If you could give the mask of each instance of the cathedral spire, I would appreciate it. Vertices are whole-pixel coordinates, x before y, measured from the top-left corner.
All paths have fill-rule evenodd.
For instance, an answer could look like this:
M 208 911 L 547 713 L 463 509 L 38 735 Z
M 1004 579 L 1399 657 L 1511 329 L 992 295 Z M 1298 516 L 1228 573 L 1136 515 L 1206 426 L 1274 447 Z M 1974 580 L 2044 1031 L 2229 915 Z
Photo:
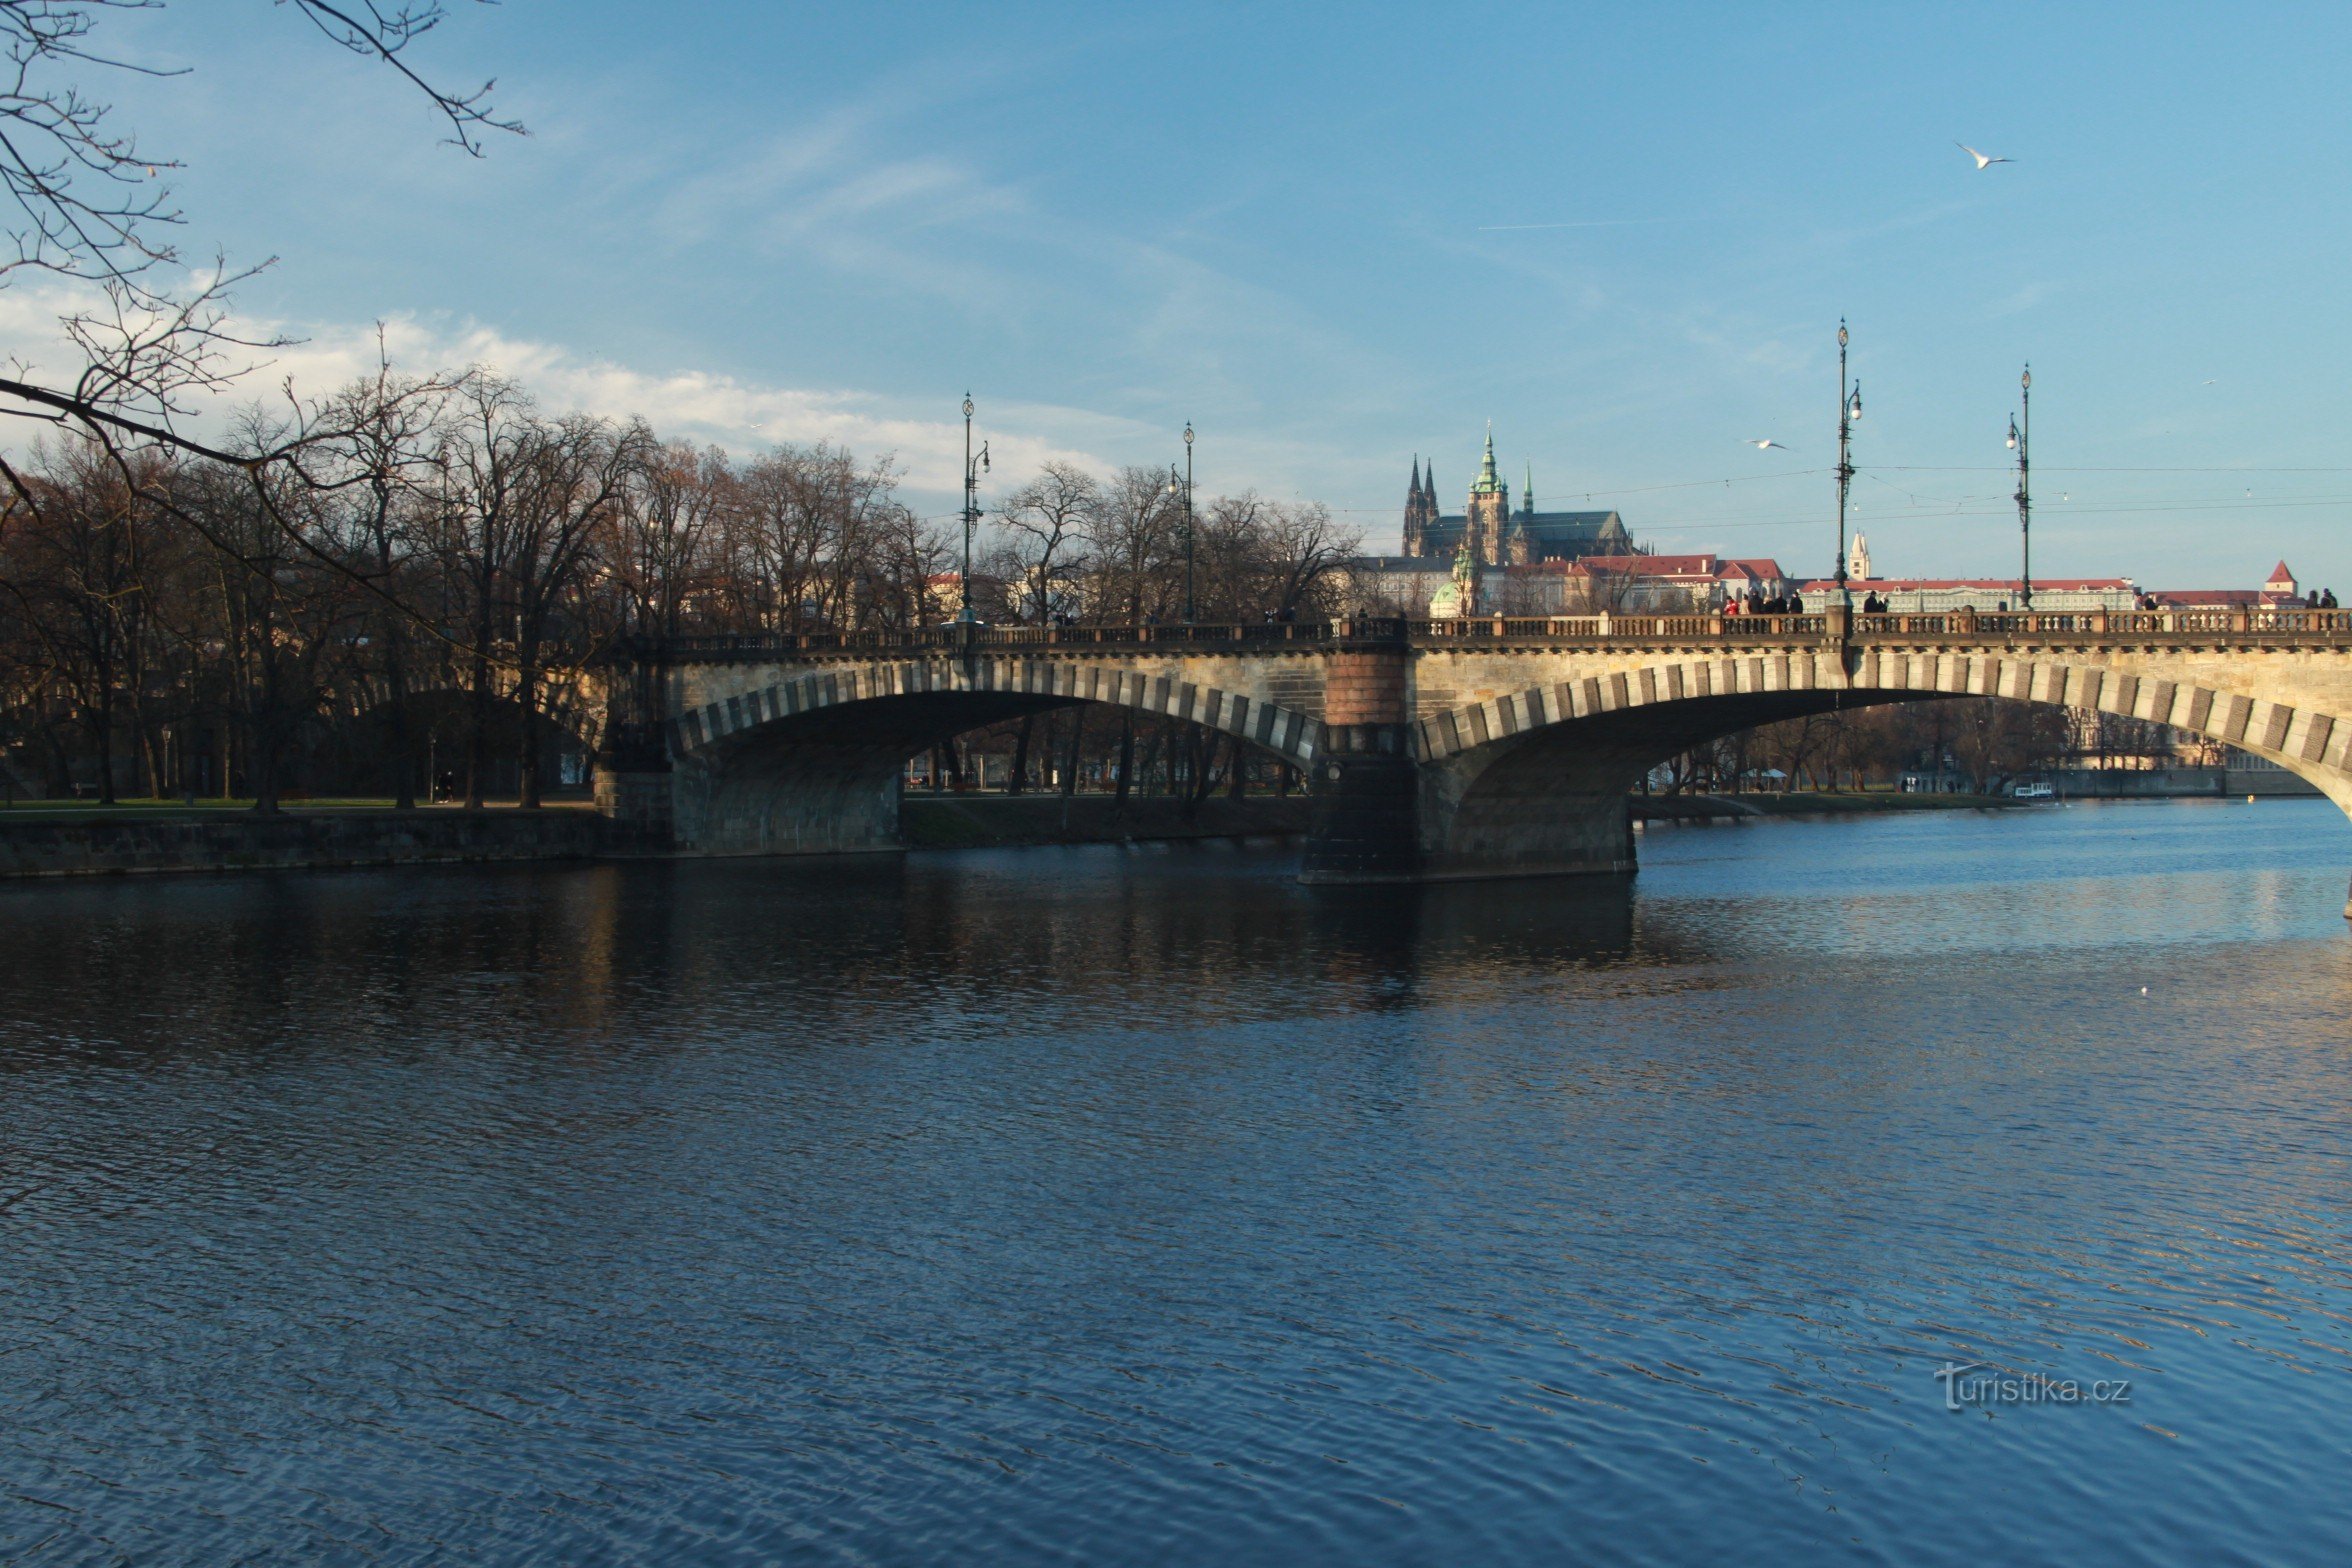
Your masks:
M 1402 549 L 1407 556 L 1421 556 L 1427 548 L 1426 534 L 1428 525 L 1435 520 L 1436 508 L 1432 489 L 1426 488 L 1420 464 L 1415 453 L 1403 522 Z
M 1522 516 L 1531 519 L 1534 514 L 1532 482 L 1532 468 L 1530 460 L 1525 468 L 1525 484 L 1522 494 Z
M 1485 444 L 1481 467 L 1474 491 L 1478 493 L 1492 493 L 1500 489 L 1492 437 L 1491 421 L 1488 421 Z

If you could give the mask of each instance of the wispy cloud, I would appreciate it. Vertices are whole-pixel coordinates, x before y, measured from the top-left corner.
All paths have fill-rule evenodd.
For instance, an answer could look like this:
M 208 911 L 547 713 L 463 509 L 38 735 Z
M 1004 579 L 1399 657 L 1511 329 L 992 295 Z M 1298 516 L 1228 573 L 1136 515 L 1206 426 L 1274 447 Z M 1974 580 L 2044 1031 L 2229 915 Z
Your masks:
M 2044 281 L 2027 284 L 1989 305 L 1985 310 L 1986 319 L 1998 320 L 2022 314 L 2036 307 L 2059 291 L 2059 285 Z
M 423 373 L 473 366 L 512 378 L 553 412 L 581 411 L 616 419 L 643 417 L 663 438 L 691 440 L 745 452 L 780 443 L 832 442 L 866 457 L 892 456 L 917 502 L 937 501 L 961 493 L 965 433 L 960 419 L 917 410 L 906 398 L 872 390 L 779 385 L 693 367 L 648 368 L 518 335 L 478 321 L 403 315 L 375 323 L 312 323 L 247 319 L 239 325 L 254 336 L 281 335 L 295 340 L 196 412 L 198 426 L 215 426 L 237 407 L 321 398 L 374 371 L 380 347 L 400 372 Z M 1137 419 L 1081 407 L 1037 402 L 993 401 L 983 404 L 977 433 L 991 445 L 994 491 L 1014 485 L 1048 461 L 1067 462 L 1103 476 L 1132 462 L 1162 463 L 1181 451 L 1172 431 Z M 1302 475 L 1321 479 L 1345 468 L 1345 454 L 1267 436 L 1212 431 L 1214 471 L 1203 483 L 1218 491 L 1252 488 L 1286 497 L 1300 495 Z M 69 381 L 81 364 L 56 321 L 78 298 L 61 285 L 0 289 L 0 333 L 38 377 Z M 27 440 L 42 427 L 21 426 L 0 439 Z

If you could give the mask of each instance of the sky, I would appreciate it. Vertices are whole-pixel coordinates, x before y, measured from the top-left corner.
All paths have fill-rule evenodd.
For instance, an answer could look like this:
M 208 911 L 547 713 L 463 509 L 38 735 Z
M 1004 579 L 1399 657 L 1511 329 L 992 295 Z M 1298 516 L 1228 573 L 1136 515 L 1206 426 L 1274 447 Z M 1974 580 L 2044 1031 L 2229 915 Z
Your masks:
M 1864 398 L 1851 517 L 1883 574 L 2014 574 L 2019 542 L 2006 429 L 2031 361 L 2036 577 L 2129 575 L 2146 587 L 2253 586 L 2284 556 L 2308 584 L 2352 590 L 2345 185 L 2352 130 L 2340 84 L 2352 8 L 2133 6 L 933 6 L 455 0 L 413 63 L 445 83 L 497 78 L 496 105 L 529 127 L 467 158 L 416 95 L 265 0 L 175 0 L 103 22 L 116 53 L 181 75 L 83 74 L 153 157 L 175 159 L 187 252 L 276 265 L 238 295 L 248 316 L 302 337 L 257 382 L 323 392 L 368 361 L 378 321 L 404 369 L 487 362 L 526 380 L 550 406 L 647 417 L 661 433 L 746 452 L 781 439 L 897 454 L 909 499 L 930 513 L 956 507 L 967 389 L 995 458 L 982 506 L 1054 457 L 1101 468 L 1180 461 L 1190 420 L 1200 489 L 1324 501 L 1375 548 L 1395 548 L 1410 463 L 1431 461 L 1443 504 L 1459 511 L 1488 422 L 1515 496 L 1530 467 L 1540 507 L 1615 507 L 1644 543 L 1828 571 L 1835 553 L 1836 324 L 1845 317 Z M 19 283 L 0 299 L 0 333 L 45 369 L 70 367 L 41 331 L 42 291 Z M 2014 160 L 1979 172 L 1958 141 Z

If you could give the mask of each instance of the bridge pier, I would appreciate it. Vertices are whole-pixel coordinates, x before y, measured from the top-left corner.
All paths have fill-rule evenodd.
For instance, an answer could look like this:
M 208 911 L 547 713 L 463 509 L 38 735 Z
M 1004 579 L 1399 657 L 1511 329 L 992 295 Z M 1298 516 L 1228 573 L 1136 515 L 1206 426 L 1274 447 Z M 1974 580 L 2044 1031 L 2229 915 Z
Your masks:
M 592 780 L 595 808 L 600 814 L 635 829 L 649 846 L 672 843 L 675 829 L 675 775 L 658 727 L 641 724 L 617 723 L 607 727 L 607 742 L 594 758 Z
M 1453 757 L 1422 764 L 1420 782 L 1424 877 L 1430 880 L 1629 873 L 1636 869 L 1636 851 L 1625 781 L 1612 769 L 1598 778 L 1545 754 L 1559 748 L 1532 741 L 1501 757 Z
M 1326 655 L 1324 716 L 1321 750 L 1311 769 L 1313 806 L 1309 836 L 1302 853 L 1301 881 L 1314 885 L 1414 881 L 1419 874 L 1418 771 L 1409 749 L 1411 652 L 1401 639 L 1395 641 L 1349 640 Z
M 1326 657 L 1324 719 L 1320 751 L 1312 768 L 1313 816 L 1302 855 L 1301 882 L 1328 885 L 1630 872 L 1635 860 L 1628 805 L 1616 771 L 1596 775 L 1573 754 L 1525 740 L 1467 757 L 1426 760 L 1414 756 L 1411 736 L 1414 698 L 1412 649 L 1401 639 L 1382 640 L 1344 635 Z

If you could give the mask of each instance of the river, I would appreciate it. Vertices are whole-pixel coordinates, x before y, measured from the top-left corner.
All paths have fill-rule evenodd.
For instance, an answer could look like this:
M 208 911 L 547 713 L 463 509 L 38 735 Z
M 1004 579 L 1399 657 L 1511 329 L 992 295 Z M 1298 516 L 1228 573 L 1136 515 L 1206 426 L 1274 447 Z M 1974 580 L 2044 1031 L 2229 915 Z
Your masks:
M 0 1552 L 7 1563 L 765 1563 L 2343 1562 L 2352 1557 L 2352 829 L 2323 801 L 2149 803 L 1650 829 L 1638 878 L 1360 891 L 1300 889 L 1282 850 L 1213 845 L 928 854 L 866 863 L 721 862 L 185 877 L 0 886 Z

